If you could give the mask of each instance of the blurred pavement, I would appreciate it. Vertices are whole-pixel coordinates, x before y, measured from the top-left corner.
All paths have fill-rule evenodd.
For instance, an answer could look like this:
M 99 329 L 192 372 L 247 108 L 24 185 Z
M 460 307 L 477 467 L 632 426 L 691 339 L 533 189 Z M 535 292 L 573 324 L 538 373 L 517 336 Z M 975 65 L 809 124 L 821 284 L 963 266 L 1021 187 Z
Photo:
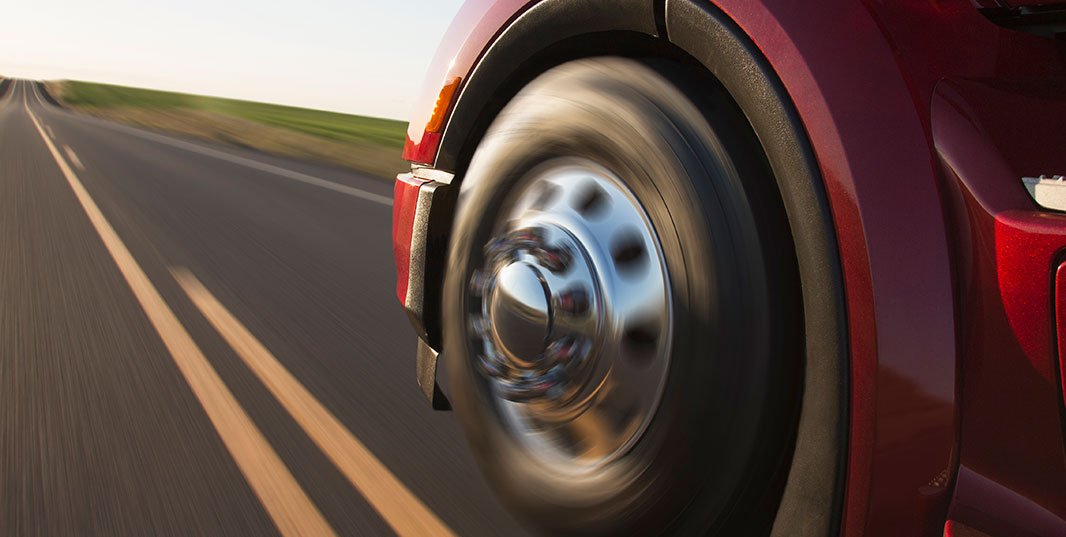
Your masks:
M 43 102 L 34 82 L 18 81 L 0 102 L 0 535 L 237 535 L 320 534 L 323 526 L 338 535 L 414 535 L 419 524 L 433 519 L 458 535 L 523 535 L 480 477 L 454 415 L 431 412 L 414 382 L 414 336 L 396 300 L 390 231 L 392 185 L 377 178 L 292 160 L 153 133 L 71 113 Z M 216 301 L 224 317 L 209 319 L 174 275 L 185 274 L 202 284 L 200 299 Z M 95 204 L 103 220 L 91 221 L 84 204 Z M 238 349 L 241 334 L 262 346 Z M 106 227 L 118 242 L 105 246 Z M 146 278 L 135 294 L 138 270 Z M 80 199 L 70 176 L 85 189 Z M 115 251 L 127 249 L 126 267 Z M 351 464 L 344 472 L 338 457 Z

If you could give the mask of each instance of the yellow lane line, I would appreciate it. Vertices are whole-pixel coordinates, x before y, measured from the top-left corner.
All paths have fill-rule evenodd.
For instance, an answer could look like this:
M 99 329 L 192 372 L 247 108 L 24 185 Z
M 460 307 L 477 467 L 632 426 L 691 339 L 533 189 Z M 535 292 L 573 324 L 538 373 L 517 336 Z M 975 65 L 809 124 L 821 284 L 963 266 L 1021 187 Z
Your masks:
M 244 476 L 283 536 L 332 536 L 336 534 L 301 488 L 279 457 L 244 411 L 125 246 L 75 174 L 46 135 L 34 114 L 26 107 L 27 112 L 89 218 L 153 326 L 156 330 Z
M 171 268 L 172 274 L 199 309 L 248 366 L 268 388 L 310 437 L 400 537 L 453 536 L 453 532 L 426 506 L 412 493 L 285 368 L 189 271 L 183 268 Z

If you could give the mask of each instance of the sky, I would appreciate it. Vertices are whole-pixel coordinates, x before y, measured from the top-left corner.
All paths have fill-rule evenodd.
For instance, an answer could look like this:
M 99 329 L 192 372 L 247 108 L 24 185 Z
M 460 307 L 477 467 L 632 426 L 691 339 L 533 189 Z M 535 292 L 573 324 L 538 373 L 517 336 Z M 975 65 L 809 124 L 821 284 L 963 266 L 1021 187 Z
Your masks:
M 83 80 L 276 103 L 406 120 L 435 49 L 463 0 L 305 0 L 301 1 L 195 0 L 50 0 L 11 2 L 4 6 L 4 22 L 0 27 L 0 75 L 18 78 Z

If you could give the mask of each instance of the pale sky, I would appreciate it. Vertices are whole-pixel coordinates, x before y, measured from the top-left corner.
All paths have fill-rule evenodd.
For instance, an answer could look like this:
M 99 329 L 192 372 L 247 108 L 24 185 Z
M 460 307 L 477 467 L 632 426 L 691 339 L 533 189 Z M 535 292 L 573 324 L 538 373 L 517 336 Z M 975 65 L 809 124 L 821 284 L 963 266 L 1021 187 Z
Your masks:
M 290 1 L 268 0 L 173 0 L 169 1 L 101 0 L 6 1 L 0 31 L 0 76 L 45 79 L 76 79 L 270 102 L 406 120 L 432 55 L 462 0 L 316 0 Z

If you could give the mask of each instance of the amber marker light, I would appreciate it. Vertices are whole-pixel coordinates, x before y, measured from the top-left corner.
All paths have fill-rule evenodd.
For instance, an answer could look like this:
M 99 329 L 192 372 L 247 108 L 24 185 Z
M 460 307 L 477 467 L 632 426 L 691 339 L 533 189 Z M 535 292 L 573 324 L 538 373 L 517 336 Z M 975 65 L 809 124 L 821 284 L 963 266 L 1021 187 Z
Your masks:
M 441 89 L 437 99 L 431 116 L 425 128 L 426 132 L 434 133 L 439 131 L 443 127 L 444 118 L 450 105 L 453 96 L 460 82 L 460 77 L 454 77 L 446 81 Z

